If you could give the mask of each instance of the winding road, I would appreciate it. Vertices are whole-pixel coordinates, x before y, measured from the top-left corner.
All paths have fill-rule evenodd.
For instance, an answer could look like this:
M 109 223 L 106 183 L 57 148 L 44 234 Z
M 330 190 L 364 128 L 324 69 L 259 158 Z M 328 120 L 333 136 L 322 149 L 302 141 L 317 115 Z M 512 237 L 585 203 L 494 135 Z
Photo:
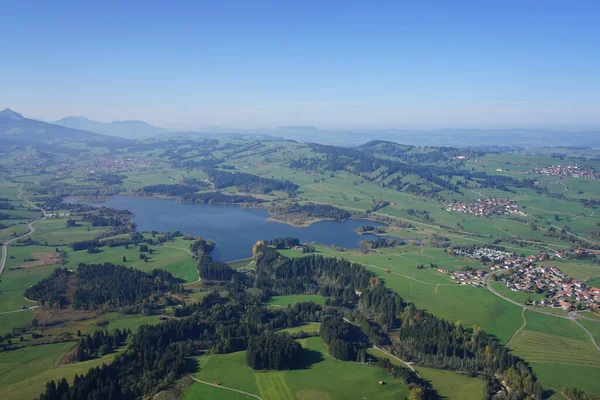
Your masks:
M 2 257 L 0 260 L 0 277 L 4 270 L 6 262 L 8 255 L 8 246 L 15 242 L 19 240 L 27 237 L 34 233 L 35 229 L 34 225 L 48 218 L 48 215 L 45 210 L 37 206 L 33 203 L 26 199 L 22 198 L 22 188 L 19 188 L 17 196 L 20 199 L 24 201 L 32 207 L 39 209 L 43 213 L 43 217 L 29 223 L 28 224 L 28 232 L 18 237 L 12 239 L 6 242 L 2 246 Z

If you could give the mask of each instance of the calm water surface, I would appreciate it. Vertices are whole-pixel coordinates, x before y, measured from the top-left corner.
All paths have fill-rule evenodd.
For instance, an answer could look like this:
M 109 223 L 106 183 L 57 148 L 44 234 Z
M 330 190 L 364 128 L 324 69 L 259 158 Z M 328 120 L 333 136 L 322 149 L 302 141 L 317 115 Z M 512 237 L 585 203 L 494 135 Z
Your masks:
M 270 213 L 261 209 L 243 208 L 233 205 L 182 204 L 173 199 L 140 198 L 121 196 L 114 196 L 101 203 L 87 203 L 128 210 L 135 214 L 133 220 L 137 225 L 139 231 L 150 231 L 154 230 L 164 232 L 178 230 L 185 233 L 213 240 L 217 245 L 213 255 L 214 259 L 226 261 L 249 257 L 253 245 L 257 240 L 270 239 L 278 237 L 297 237 L 302 242 L 314 242 L 326 245 L 335 245 L 346 248 L 359 248 L 361 239 L 374 239 L 376 235 L 359 235 L 353 230 L 365 224 L 377 226 L 383 225 L 375 222 L 356 219 L 350 219 L 342 222 L 334 221 L 321 221 L 304 228 L 300 228 L 281 223 L 267 221 Z

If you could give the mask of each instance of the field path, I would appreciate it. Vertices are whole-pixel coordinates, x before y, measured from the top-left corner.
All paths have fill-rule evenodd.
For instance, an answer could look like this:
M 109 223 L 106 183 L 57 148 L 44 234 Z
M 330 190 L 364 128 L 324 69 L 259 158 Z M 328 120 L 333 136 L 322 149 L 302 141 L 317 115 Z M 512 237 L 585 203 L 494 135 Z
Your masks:
M 584 330 L 589 337 L 592 343 L 596 348 L 599 352 L 600 351 L 600 347 L 595 340 L 595 339 L 591 333 L 582 325 L 576 320 L 575 315 L 577 315 L 573 313 L 569 313 L 569 319 L 576 323 L 580 328 Z
M 526 319 L 525 314 L 526 308 L 523 308 L 522 311 L 521 315 L 523 319 L 523 325 L 511 336 L 509 340 L 506 344 L 506 346 L 509 346 L 513 339 L 518 335 L 521 330 L 525 328 L 527 322 Z
M 261 400 L 263 400 L 260 396 L 250 393 L 239 390 L 208 382 L 200 380 L 190 375 L 191 378 L 196 382 L 223 389 L 232 391 L 248 396 Z
M 27 237 L 34 233 L 35 229 L 34 225 L 46 219 L 47 219 L 48 215 L 45 210 L 37 206 L 33 203 L 23 197 L 22 188 L 19 187 L 17 197 L 27 203 L 32 207 L 39 209 L 43 213 L 43 217 L 29 223 L 28 224 L 29 231 L 22 235 L 18 237 L 12 239 L 6 242 L 2 246 L 2 256 L 0 260 L 0 277 L 4 270 L 6 262 L 8 255 L 8 246 L 15 242 L 19 240 Z
M 414 372 L 418 374 L 418 373 L 415 369 L 410 362 L 407 362 L 388 352 L 383 349 L 376 346 L 372 346 L 372 348 L 373 348 L 396 360 L 400 361 L 402 363 L 408 368 Z
M 422 281 L 418 279 L 405 275 L 392 271 L 388 272 L 388 273 L 404 277 L 405 278 L 412 280 L 425 285 L 436 286 L 436 291 L 438 286 L 461 286 L 453 283 L 433 283 Z M 381 270 L 381 271 L 385 271 L 387 269 L 380 267 L 371 264 L 367 264 L 358 262 L 359 264 Z
M 0 312 L 0 315 L 9 314 L 19 312 L 27 311 L 35 309 L 39 307 L 38 305 L 30 307 L 23 309 L 14 310 L 12 311 Z

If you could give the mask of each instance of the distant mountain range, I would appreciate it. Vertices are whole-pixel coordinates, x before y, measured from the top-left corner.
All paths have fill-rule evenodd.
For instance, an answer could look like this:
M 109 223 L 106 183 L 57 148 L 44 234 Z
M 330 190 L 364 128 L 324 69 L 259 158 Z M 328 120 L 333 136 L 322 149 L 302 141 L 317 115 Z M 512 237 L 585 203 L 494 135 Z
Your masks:
M 23 117 L 22 115 L 8 108 L 0 112 L 0 144 L 5 145 L 45 145 L 71 143 L 77 141 L 85 141 L 91 144 L 95 143 L 100 144 L 109 143 L 111 146 L 126 143 L 125 139 L 119 139 L 79 129 L 75 129 Z
M 105 123 L 92 120 L 82 116 L 69 116 L 54 122 L 54 124 L 76 129 L 84 130 L 101 134 L 129 139 L 142 139 L 155 136 L 169 132 L 169 130 L 151 125 L 143 121 L 114 121 L 109 123 Z
M 139 139 L 157 137 L 161 139 L 174 138 L 214 138 L 219 137 L 270 140 L 282 139 L 345 146 L 358 146 L 373 140 L 383 140 L 415 146 L 433 146 L 464 147 L 484 149 L 504 148 L 559 147 L 583 147 L 600 148 L 600 131 L 577 132 L 534 129 L 459 129 L 419 130 L 399 130 L 395 129 L 379 130 L 360 129 L 352 130 L 332 130 L 322 129 L 312 126 L 283 126 L 272 129 L 235 129 L 219 127 L 211 127 L 188 132 L 175 132 L 140 121 L 116 121 L 109 123 L 96 122 L 85 117 L 67 117 L 57 121 L 53 124 L 38 120 L 25 118 L 20 114 L 9 109 L 0 112 L 0 137 L 4 143 L 19 142 L 26 144 L 29 138 L 32 142 L 74 138 L 103 141 L 116 137 L 127 139 Z

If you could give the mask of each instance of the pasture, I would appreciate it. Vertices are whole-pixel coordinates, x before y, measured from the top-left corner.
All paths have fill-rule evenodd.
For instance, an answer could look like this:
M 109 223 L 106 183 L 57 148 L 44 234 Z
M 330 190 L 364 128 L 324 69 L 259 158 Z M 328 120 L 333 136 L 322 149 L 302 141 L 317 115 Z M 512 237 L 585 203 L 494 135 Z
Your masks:
M 326 352 L 324 345 L 319 337 L 299 340 L 305 349 L 306 364 L 301 369 L 286 371 L 256 372 L 246 365 L 245 352 L 222 355 L 212 355 L 195 357 L 199 363 L 199 371 L 194 374 L 198 379 L 209 382 L 217 382 L 222 385 L 259 395 L 265 400 L 276 399 L 344 399 L 362 397 L 384 399 L 403 398 L 408 395 L 408 389 L 378 368 L 353 362 L 344 362 L 333 359 Z M 206 393 L 205 389 L 195 389 L 202 384 L 197 383 L 186 390 L 185 399 L 191 399 L 193 393 Z M 223 393 L 224 398 L 245 398 L 234 395 Z M 379 380 L 385 381 L 386 385 L 378 385 Z
M 110 363 L 116 354 L 111 354 L 97 359 L 63 365 L 58 362 L 64 353 L 68 351 L 74 346 L 76 342 L 66 342 L 25 348 L 4 353 L 0 353 L 0 398 L 7 400 L 16 400 L 36 398 L 43 391 L 48 380 L 59 380 L 64 377 L 71 382 L 76 374 L 83 374 L 92 368 L 105 363 Z

